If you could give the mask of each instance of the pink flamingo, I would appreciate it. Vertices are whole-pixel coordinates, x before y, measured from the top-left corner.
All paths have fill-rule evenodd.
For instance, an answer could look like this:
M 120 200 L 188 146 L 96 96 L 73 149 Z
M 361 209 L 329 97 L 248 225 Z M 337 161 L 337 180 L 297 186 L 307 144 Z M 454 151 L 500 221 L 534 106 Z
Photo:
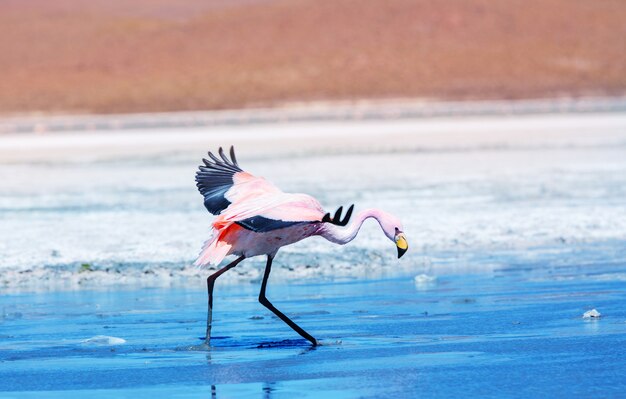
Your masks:
M 261 255 L 268 256 L 258 301 L 266 307 L 314 346 L 318 345 L 318 341 L 281 312 L 266 298 L 267 282 L 271 271 L 272 261 L 280 248 L 292 244 L 310 236 L 319 235 L 332 242 L 343 245 L 353 240 L 366 219 L 373 218 L 377 220 L 387 238 L 396 243 L 398 259 L 407 251 L 408 246 L 401 222 L 396 217 L 377 209 L 370 209 L 359 212 L 352 224 L 347 225 L 355 205 L 350 206 L 345 216 L 341 219 L 342 207 L 337 210 L 333 217 L 326 213 L 316 199 L 308 195 L 285 193 L 263 178 L 254 176 L 242 170 L 237 163 L 233 147 L 230 148 L 230 160 L 220 146 L 219 153 L 220 158 L 209 152 L 210 160 L 204 159 L 196 175 L 197 186 L 204 199 L 204 204 L 208 211 L 217 216 L 213 223 L 212 236 L 205 244 L 195 264 L 199 266 L 218 265 L 228 254 L 239 257 L 207 278 L 208 310 L 205 344 L 210 345 L 212 320 L 213 290 L 216 279 L 225 272 L 234 267 L 246 258 Z

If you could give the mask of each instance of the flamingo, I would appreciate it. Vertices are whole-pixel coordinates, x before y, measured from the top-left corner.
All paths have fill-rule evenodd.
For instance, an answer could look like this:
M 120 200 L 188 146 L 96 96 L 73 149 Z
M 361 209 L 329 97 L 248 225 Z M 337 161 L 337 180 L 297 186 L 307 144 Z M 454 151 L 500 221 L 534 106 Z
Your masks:
M 196 174 L 197 187 L 203 196 L 206 209 L 216 217 L 212 224 L 212 236 L 205 243 L 195 263 L 198 267 L 217 266 L 229 255 L 238 256 L 235 260 L 218 270 L 207 278 L 208 306 L 205 344 L 210 348 L 214 285 L 217 278 L 247 258 L 264 255 L 267 259 L 258 301 L 314 346 L 320 344 L 317 340 L 275 307 L 265 296 L 273 260 L 280 248 L 312 236 L 321 236 L 334 243 L 342 245 L 354 240 L 366 218 L 376 219 L 386 237 L 396 244 L 398 259 L 407 251 L 408 245 L 400 220 L 390 214 L 378 209 L 367 209 L 357 214 L 354 221 L 348 225 L 355 205 L 350 206 L 342 218 L 343 207 L 338 208 L 333 216 L 325 212 L 319 202 L 311 196 L 304 194 L 285 193 L 264 178 L 255 176 L 241 169 L 236 159 L 234 147 L 230 147 L 230 159 L 220 146 L 218 151 L 219 157 L 209 152 Z

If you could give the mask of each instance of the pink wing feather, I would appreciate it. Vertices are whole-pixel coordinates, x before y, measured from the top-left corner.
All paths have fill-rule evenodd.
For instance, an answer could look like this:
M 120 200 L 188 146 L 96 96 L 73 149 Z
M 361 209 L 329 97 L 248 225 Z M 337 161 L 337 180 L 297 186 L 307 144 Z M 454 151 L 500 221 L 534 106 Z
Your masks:
M 201 193 L 209 198 L 209 211 L 215 210 L 219 213 L 212 225 L 212 238 L 204 244 L 202 251 L 195 264 L 201 266 L 220 263 L 233 247 L 225 237 L 241 228 L 236 222 L 241 222 L 241 226 L 246 226 L 243 222 L 254 218 L 267 220 L 280 226 L 282 222 L 291 223 L 321 221 L 324 216 L 324 212 L 318 201 L 306 194 L 293 194 L 285 193 L 263 178 L 255 176 L 239 169 L 232 148 L 231 153 L 232 162 L 228 163 L 220 148 L 220 154 L 225 162 L 213 164 L 206 160 L 197 177 Z M 225 209 L 220 209 L 214 205 L 228 204 Z M 217 196 L 220 192 L 224 192 L 222 197 Z M 227 172 L 230 178 L 224 177 Z M 213 180 L 220 184 L 213 184 Z

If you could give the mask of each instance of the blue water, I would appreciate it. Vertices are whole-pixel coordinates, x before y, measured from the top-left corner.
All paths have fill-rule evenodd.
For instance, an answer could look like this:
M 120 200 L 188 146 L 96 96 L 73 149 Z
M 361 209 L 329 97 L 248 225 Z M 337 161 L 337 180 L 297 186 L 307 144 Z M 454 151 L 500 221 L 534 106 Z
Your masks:
M 626 262 L 607 266 L 563 267 L 543 271 L 539 265 L 522 265 L 490 273 L 441 276 L 434 282 L 416 285 L 412 276 L 342 283 L 270 284 L 267 297 L 326 345 L 312 348 L 257 302 L 258 284 L 216 285 L 213 350 L 207 351 L 194 350 L 204 332 L 206 297 L 205 290 L 153 289 L 59 292 L 0 296 L 0 398 L 139 397 L 291 398 L 414 397 L 623 397 L 626 390 Z M 122 345 L 100 345 L 81 342 L 98 334 L 126 339 Z M 598 320 L 584 320 L 581 314 L 595 307 L 603 316 Z

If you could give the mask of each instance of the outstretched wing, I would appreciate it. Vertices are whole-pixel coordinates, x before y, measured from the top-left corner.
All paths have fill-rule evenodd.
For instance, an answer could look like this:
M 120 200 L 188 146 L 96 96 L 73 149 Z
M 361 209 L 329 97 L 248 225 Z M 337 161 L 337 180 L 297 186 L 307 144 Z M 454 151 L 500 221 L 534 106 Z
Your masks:
M 338 209 L 331 219 L 330 213 L 325 214 L 319 202 L 312 197 L 304 194 L 291 194 L 285 193 L 263 178 L 254 176 L 242 170 L 238 165 L 233 146 L 230 147 L 230 159 L 226 156 L 222 148 L 218 150 L 219 158 L 210 152 L 208 153 L 210 160 L 203 159 L 204 165 L 200 166 L 196 176 L 197 187 L 204 198 L 204 205 L 210 213 L 219 216 L 214 223 L 215 227 L 219 229 L 235 223 L 244 228 L 256 232 L 266 232 L 300 224 L 323 222 L 344 226 L 348 223 L 354 206 L 350 206 L 344 218 L 340 219 L 343 207 Z
M 312 223 L 307 221 L 287 221 L 272 219 L 262 216 L 254 216 L 235 222 L 239 225 L 249 230 L 256 232 L 267 232 L 284 228 L 294 226 L 299 224 Z
M 226 197 L 226 193 L 234 186 L 234 175 L 243 171 L 238 165 L 234 152 L 234 147 L 230 148 L 230 159 L 226 157 L 221 146 L 218 152 L 222 160 L 210 152 L 208 154 L 211 160 L 203 159 L 204 165 L 199 166 L 199 170 L 196 174 L 196 180 L 198 189 L 204 198 L 204 204 L 208 211 L 215 215 L 219 214 L 232 203 Z
M 219 226 L 223 224 L 235 223 L 249 230 L 257 232 L 266 232 L 296 225 L 320 222 L 324 214 L 320 204 L 313 198 L 304 194 L 293 194 L 277 192 L 242 200 L 232 204 L 216 219 L 214 225 Z
M 211 214 L 219 215 L 213 226 L 220 226 L 224 227 L 228 224 L 235 223 L 249 230 L 257 232 L 265 232 L 292 226 L 297 224 L 317 222 L 321 221 L 323 214 L 322 208 L 314 198 L 301 194 L 288 194 L 283 192 L 263 178 L 254 176 L 242 170 L 237 163 L 233 147 L 230 148 L 230 160 L 220 147 L 218 152 L 219 158 L 209 151 L 209 159 L 203 159 L 204 165 L 200 166 L 196 176 L 197 186 L 204 199 L 204 205 Z
M 200 165 L 196 177 L 197 186 L 204 199 L 204 204 L 208 211 L 215 215 L 219 215 L 233 203 L 251 200 L 258 197 L 284 193 L 271 183 L 263 178 L 254 176 L 244 171 L 239 167 L 234 151 L 234 147 L 230 147 L 230 159 L 225 155 L 223 150 L 220 146 L 218 153 L 221 159 L 210 152 L 208 153 L 210 160 L 203 159 L 204 165 Z

